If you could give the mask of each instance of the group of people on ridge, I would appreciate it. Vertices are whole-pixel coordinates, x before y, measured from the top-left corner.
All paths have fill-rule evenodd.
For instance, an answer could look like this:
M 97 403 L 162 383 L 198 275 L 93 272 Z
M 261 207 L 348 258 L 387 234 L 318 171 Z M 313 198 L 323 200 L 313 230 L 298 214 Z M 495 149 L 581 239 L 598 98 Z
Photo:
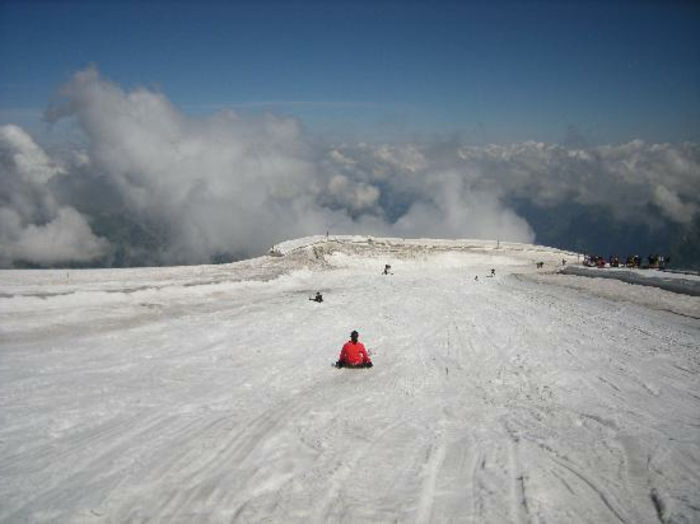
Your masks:
M 615 255 L 611 255 L 607 261 L 603 256 L 594 255 L 585 257 L 583 263 L 585 266 L 602 268 L 607 267 L 647 268 L 656 269 L 665 269 L 666 265 L 670 263 L 670 257 L 666 257 L 657 254 L 655 255 L 651 254 L 647 257 L 648 265 L 643 264 L 642 259 L 639 255 L 629 256 L 625 259 L 621 261 L 619 257 Z

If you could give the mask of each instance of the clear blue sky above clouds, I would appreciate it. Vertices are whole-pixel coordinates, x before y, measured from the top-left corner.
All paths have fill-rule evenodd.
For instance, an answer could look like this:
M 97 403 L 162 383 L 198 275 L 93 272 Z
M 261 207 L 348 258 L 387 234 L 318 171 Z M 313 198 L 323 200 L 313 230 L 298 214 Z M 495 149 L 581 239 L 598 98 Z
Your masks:
M 580 135 L 589 143 L 615 143 L 634 139 L 675 142 L 700 139 L 700 3 L 671 1 L 597 2 L 532 1 L 512 2 L 103 2 L 0 2 L 0 124 L 15 123 L 32 128 L 46 105 L 74 72 L 94 64 L 102 75 L 126 89 L 143 86 L 159 89 L 183 112 L 203 114 L 227 108 L 243 112 L 272 111 L 300 117 L 311 132 L 365 139 L 389 139 L 457 133 L 477 142 L 507 142 L 531 139 L 560 143 L 568 135 Z

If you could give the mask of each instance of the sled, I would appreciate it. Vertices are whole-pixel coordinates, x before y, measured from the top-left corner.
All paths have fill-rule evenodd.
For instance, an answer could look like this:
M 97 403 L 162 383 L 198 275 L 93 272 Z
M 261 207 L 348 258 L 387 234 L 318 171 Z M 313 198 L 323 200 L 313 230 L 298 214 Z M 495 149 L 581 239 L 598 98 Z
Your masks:
M 369 369 L 373 367 L 373 364 L 367 365 L 368 364 L 352 365 L 348 365 L 344 364 L 339 366 L 338 362 L 332 362 L 331 366 L 338 369 Z

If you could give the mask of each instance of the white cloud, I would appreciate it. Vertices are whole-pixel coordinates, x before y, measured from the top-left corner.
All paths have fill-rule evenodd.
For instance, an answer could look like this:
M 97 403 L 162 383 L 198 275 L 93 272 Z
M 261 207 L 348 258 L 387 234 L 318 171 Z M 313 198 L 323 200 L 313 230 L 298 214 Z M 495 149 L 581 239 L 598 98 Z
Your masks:
M 534 233 L 525 221 L 503 206 L 495 195 L 486 191 L 474 190 L 469 181 L 461 172 L 452 170 L 445 172 L 433 172 L 426 175 L 418 197 L 405 214 L 400 217 L 396 223 L 396 227 L 403 236 L 412 236 L 417 230 L 422 236 L 439 237 L 483 238 L 516 240 L 529 242 L 534 240 Z
M 694 202 L 683 203 L 677 194 L 661 185 L 658 185 L 654 191 L 652 198 L 654 203 L 658 206 L 665 215 L 674 221 L 680 223 L 687 224 L 691 222 L 695 213 L 697 212 L 698 206 Z
M 49 159 L 48 155 L 20 128 L 9 125 L 0 127 L 0 267 L 8 267 L 17 261 L 39 264 L 49 264 L 75 261 L 86 262 L 102 256 L 108 248 L 108 242 L 94 236 L 85 218 L 73 208 L 59 206 L 48 185 L 49 181 L 57 175 L 66 173 L 63 169 Z
M 64 155 L 61 161 L 49 157 L 24 131 L 12 125 L 4 128 L 0 144 L 0 167 L 4 184 L 0 191 L 3 221 L 0 233 L 10 259 L 29 257 L 38 263 L 51 263 L 50 251 L 57 253 L 53 261 L 86 260 L 105 252 L 105 243 L 90 231 L 87 217 L 103 207 L 138 224 L 147 224 L 158 241 L 157 253 L 149 253 L 151 263 L 201 263 L 220 253 L 254 256 L 282 239 L 327 231 L 405 236 L 470 237 L 532 242 L 534 233 L 529 224 L 509 207 L 509 202 L 524 201 L 539 209 L 570 203 L 609 210 L 610 220 L 689 223 L 700 206 L 700 145 L 646 144 L 638 140 L 623 145 L 581 149 L 535 142 L 469 147 L 450 142 L 425 144 L 312 146 L 297 120 L 269 114 L 245 118 L 227 110 L 207 118 L 191 118 L 179 112 L 162 93 L 146 89 L 123 90 L 90 69 L 78 72 L 62 91 L 64 103 L 47 110 L 49 120 L 72 119 L 85 136 L 87 148 Z M 48 242 L 51 235 L 68 248 L 42 251 L 35 246 Z
M 75 262 L 86 262 L 102 256 L 108 247 L 106 240 L 94 236 L 85 218 L 73 208 L 63 207 L 58 209 L 55 217 L 50 221 L 42 225 L 30 224 L 26 225 L 14 243 L 7 247 L 14 260 L 23 260 L 45 265 L 58 263 Z
M 460 149 L 459 156 L 465 167 L 479 172 L 479 185 L 490 185 L 498 190 L 499 194 L 520 197 L 544 207 L 565 202 L 574 202 L 588 206 L 597 205 L 607 208 L 616 220 L 635 220 L 647 222 L 658 219 L 649 213 L 649 206 L 666 200 L 658 194 L 657 187 L 661 186 L 687 200 L 681 213 L 667 212 L 666 217 L 685 224 L 691 219 L 700 197 L 700 146 L 693 144 L 672 145 L 660 144 L 647 145 L 640 140 L 617 146 L 605 146 L 583 150 L 573 150 L 558 146 L 529 142 L 507 146 L 467 147 Z
M 384 145 L 377 148 L 374 152 L 374 156 L 379 160 L 408 172 L 415 172 L 423 170 L 428 167 L 428 161 L 420 150 L 415 145 L 408 145 L 400 147 L 392 147 Z
M 61 168 L 52 162 L 45 153 L 33 140 L 30 136 L 19 127 L 12 125 L 5 125 L 0 128 L 0 141 L 3 147 L 3 156 L 7 156 L 6 161 L 14 165 L 15 174 L 26 183 L 34 185 L 41 185 L 47 183 L 50 178 L 57 174 L 63 172 Z
M 335 204 L 354 212 L 372 209 L 377 203 L 380 193 L 379 189 L 371 185 L 361 182 L 354 182 L 344 175 L 336 174 L 329 179 L 328 186 L 328 194 Z
M 126 92 L 102 78 L 92 69 L 77 74 L 63 91 L 67 103 L 63 107 L 51 110 L 50 114 L 59 117 L 74 116 L 88 138 L 91 163 L 95 170 L 112 181 L 129 209 L 139 219 L 166 224 L 168 249 L 164 256 L 167 262 L 205 262 L 213 252 L 260 252 L 278 239 L 324 229 L 325 219 L 322 210 L 314 204 L 314 198 L 319 190 L 315 168 L 300 126 L 295 120 L 266 115 L 260 118 L 243 119 L 228 111 L 207 119 L 188 118 L 176 111 L 162 94 L 142 89 Z
M 63 90 L 65 105 L 51 108 L 46 114 L 52 119 L 74 117 L 88 139 L 89 168 L 109 180 L 136 219 L 165 224 L 168 250 L 163 255 L 166 262 L 201 262 L 216 252 L 259 253 L 278 240 L 329 229 L 370 233 L 400 231 L 407 235 L 422 235 L 429 231 L 452 235 L 470 234 L 480 236 L 491 232 L 475 226 L 487 221 L 469 215 L 474 205 L 459 206 L 458 202 L 440 200 L 432 188 L 426 195 L 429 210 L 412 229 L 388 219 L 381 202 L 382 193 L 392 192 L 392 184 L 403 184 L 399 179 L 410 174 L 430 179 L 429 164 L 420 148 L 410 145 L 400 148 L 367 146 L 347 151 L 335 148 L 322 155 L 312 149 L 297 120 L 268 115 L 245 119 L 227 111 L 208 118 L 191 119 L 178 112 L 162 94 L 143 89 L 127 92 L 100 77 L 94 69 L 79 72 Z M 494 197 L 482 201 L 495 208 L 487 213 L 484 205 L 479 206 L 480 217 L 499 217 L 503 208 Z M 513 229 L 516 239 L 532 238 L 526 226 Z M 419 196 L 423 182 L 417 179 L 410 182 L 411 192 Z M 391 185 L 379 185 L 388 176 Z M 362 150 L 360 159 L 352 155 Z

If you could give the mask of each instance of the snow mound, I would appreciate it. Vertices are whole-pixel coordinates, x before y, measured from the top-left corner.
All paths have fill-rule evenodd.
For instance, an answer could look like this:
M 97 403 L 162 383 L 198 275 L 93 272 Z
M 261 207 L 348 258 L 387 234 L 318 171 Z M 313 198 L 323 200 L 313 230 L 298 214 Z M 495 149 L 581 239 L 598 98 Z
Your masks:
M 313 236 L 283 242 L 273 247 L 270 251 L 277 257 L 294 256 L 304 259 L 321 261 L 332 267 L 361 268 L 376 268 L 376 264 L 387 264 L 416 269 L 425 265 L 448 268 L 467 266 L 503 265 L 508 266 L 530 266 L 541 261 L 550 269 L 560 267 L 563 259 L 568 263 L 576 261 L 578 256 L 576 253 L 538 245 L 474 239 L 449 240 L 445 239 L 418 239 L 380 238 L 354 235 L 356 236 Z

